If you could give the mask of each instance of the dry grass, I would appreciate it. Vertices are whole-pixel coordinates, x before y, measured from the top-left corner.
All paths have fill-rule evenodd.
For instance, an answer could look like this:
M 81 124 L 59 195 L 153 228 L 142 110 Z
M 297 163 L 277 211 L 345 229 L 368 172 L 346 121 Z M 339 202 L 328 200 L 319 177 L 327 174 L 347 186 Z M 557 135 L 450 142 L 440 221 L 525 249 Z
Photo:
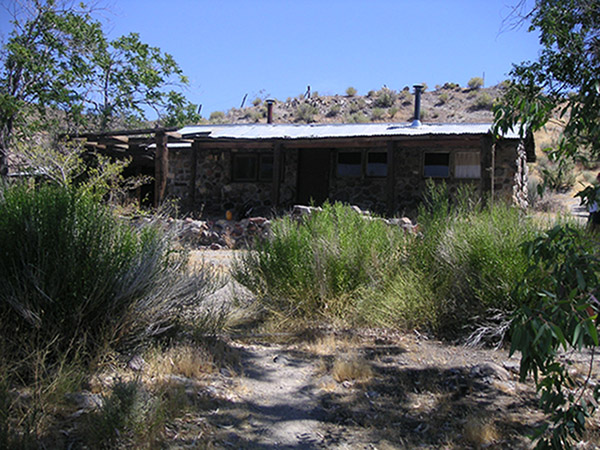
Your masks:
M 463 436 L 468 442 L 477 448 L 483 448 L 495 443 L 500 439 L 500 433 L 492 420 L 469 417 L 466 422 L 463 429 Z
M 186 344 L 182 344 L 170 348 L 165 352 L 155 349 L 150 351 L 145 359 L 147 364 L 147 371 L 150 376 L 161 377 L 172 375 L 179 375 L 191 378 L 201 378 L 207 374 L 212 373 L 215 368 L 212 355 L 203 348 Z
M 356 356 L 350 356 L 350 357 L 338 359 L 333 363 L 332 374 L 333 379 L 339 383 L 346 381 L 368 382 L 373 376 L 373 371 L 369 363 L 363 358 Z

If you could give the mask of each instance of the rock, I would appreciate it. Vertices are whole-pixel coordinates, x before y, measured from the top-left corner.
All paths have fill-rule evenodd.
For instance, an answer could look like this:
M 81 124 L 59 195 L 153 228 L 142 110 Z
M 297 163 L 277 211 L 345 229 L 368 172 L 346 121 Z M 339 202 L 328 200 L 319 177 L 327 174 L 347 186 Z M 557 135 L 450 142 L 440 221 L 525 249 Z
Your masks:
M 217 243 L 213 243 L 209 245 L 210 250 L 221 250 L 223 246 Z
M 520 372 L 520 363 L 512 361 L 504 361 L 502 364 L 503 367 L 510 372 L 514 373 L 515 374 L 519 374 Z
M 509 381 L 511 377 L 509 372 L 502 367 L 494 363 L 483 363 L 473 366 L 470 370 L 470 376 L 474 378 L 481 378 L 485 381 L 491 381 L 491 379 L 495 379 L 501 381 Z
M 87 391 L 78 392 L 65 394 L 65 399 L 70 402 L 76 405 L 78 409 L 89 410 L 98 408 L 102 406 L 103 402 L 102 396 L 99 394 L 93 394 Z
M 253 218 L 249 218 L 249 222 L 257 226 L 260 226 L 267 222 L 267 219 L 263 217 L 251 217 Z

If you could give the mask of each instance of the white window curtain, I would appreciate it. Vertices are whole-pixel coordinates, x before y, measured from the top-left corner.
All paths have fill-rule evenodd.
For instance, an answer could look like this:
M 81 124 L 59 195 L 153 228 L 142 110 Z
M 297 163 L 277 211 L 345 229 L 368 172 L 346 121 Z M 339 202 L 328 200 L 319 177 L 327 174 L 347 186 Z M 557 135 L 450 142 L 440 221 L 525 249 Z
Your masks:
M 455 178 L 481 178 L 480 152 L 458 152 L 455 156 Z

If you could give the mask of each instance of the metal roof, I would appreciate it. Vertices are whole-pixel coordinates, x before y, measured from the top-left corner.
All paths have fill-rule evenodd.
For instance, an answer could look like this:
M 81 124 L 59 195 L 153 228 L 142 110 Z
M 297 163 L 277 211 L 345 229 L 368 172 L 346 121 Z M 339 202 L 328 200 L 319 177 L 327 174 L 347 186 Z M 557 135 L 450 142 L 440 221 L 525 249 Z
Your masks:
M 215 125 L 201 125 L 187 126 L 177 131 L 184 137 L 202 136 L 211 139 L 315 139 L 365 137 L 410 136 L 484 135 L 490 132 L 492 124 L 423 124 L 416 126 L 406 123 L 372 123 L 368 124 L 304 124 L 300 125 L 288 124 L 237 124 Z M 510 139 L 518 139 L 519 135 L 515 132 L 509 132 L 504 137 Z

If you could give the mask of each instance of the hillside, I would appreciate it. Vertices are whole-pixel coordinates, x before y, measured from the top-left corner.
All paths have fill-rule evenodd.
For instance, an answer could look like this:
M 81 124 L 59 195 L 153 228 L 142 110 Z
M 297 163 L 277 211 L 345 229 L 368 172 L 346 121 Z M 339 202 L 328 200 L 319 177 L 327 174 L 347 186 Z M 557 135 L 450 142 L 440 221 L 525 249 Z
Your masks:
M 323 96 L 314 91 L 308 99 L 304 94 L 284 101 L 275 99 L 273 110 L 273 123 L 357 123 L 380 122 L 406 122 L 412 120 L 414 111 L 414 96 L 412 88 L 406 87 L 400 91 L 384 87 L 378 90 L 371 91 L 366 95 L 341 95 Z M 427 90 L 422 94 L 421 105 L 421 120 L 425 123 L 442 123 L 449 122 L 472 123 L 484 123 L 493 121 L 492 107 L 493 102 L 501 93 L 501 86 L 475 89 L 461 87 L 453 83 L 447 83 L 431 91 Z M 209 123 L 266 123 L 267 109 L 264 99 L 256 98 L 251 102 L 251 106 L 242 108 L 233 108 L 226 112 L 218 111 L 212 113 L 209 119 Z

